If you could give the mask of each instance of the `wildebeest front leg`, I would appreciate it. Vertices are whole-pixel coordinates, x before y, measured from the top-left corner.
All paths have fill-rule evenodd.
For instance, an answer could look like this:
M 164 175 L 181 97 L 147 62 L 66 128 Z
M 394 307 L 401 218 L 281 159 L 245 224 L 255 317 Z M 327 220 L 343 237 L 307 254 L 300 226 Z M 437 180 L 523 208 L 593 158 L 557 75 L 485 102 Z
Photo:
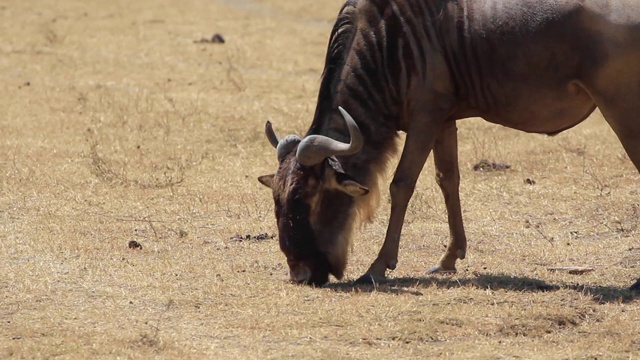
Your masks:
M 428 273 L 447 272 L 456 272 L 455 264 L 456 260 L 465 258 L 467 242 L 463 223 L 460 200 L 459 191 L 460 176 L 458 162 L 457 129 L 455 121 L 449 121 L 443 125 L 440 133 L 435 142 L 433 150 L 436 173 L 436 180 L 443 194 L 447 210 L 450 235 L 450 241 L 445 253 L 440 260 L 438 264 L 429 270 Z
M 388 227 L 383 245 L 376 259 L 365 274 L 356 281 L 367 283 L 383 280 L 387 269 L 394 270 L 397 264 L 398 251 L 401 232 L 409 200 L 413 194 L 417 180 L 433 146 L 435 138 L 439 131 L 440 124 L 436 122 L 428 122 L 424 120 L 418 123 L 412 123 L 407 134 L 403 151 L 390 187 L 391 203 L 391 212 Z

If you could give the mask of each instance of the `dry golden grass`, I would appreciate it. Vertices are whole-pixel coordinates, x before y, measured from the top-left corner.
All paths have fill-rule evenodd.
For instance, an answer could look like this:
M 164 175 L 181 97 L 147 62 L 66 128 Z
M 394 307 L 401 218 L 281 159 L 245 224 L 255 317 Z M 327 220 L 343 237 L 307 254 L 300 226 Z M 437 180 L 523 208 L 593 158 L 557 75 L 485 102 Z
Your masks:
M 272 118 L 278 131 L 304 133 L 311 120 L 328 34 L 342 0 L 187 1 L 4 1 L 0 6 L 0 340 L 1 358 L 344 358 L 537 358 L 541 359 L 638 358 L 640 351 L 640 308 L 637 295 L 625 290 L 640 274 L 640 177 L 600 115 L 554 138 L 520 133 L 475 120 L 460 123 L 460 151 L 464 215 L 470 240 L 468 260 L 460 262 L 457 276 L 427 278 L 423 272 L 437 261 L 447 241 L 446 217 L 431 166 L 425 171 L 407 217 L 398 270 L 391 274 L 392 282 L 378 287 L 354 287 L 351 281 L 363 273 L 381 246 L 389 204 L 384 200 L 376 221 L 358 234 L 346 279 L 318 289 L 287 284 L 287 268 L 275 239 L 234 241 L 234 235 L 276 234 L 270 195 L 255 179 L 276 169 L 275 153 L 262 134 L 264 120 Z M 511 170 L 491 173 L 473 172 L 472 165 L 484 158 L 511 164 Z M 546 270 L 553 266 L 592 266 L 595 270 L 582 276 Z M 226 44 L 193 43 L 216 32 L 226 37 Z M 127 247 L 132 239 L 142 245 L 142 250 Z

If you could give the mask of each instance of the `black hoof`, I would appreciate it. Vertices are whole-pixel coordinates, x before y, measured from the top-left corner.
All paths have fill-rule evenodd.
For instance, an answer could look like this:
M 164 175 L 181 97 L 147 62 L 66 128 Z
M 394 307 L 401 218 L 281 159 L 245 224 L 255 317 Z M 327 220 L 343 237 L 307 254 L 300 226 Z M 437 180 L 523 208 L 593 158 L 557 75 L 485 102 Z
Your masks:
M 640 279 L 634 283 L 629 289 L 629 290 L 634 291 L 640 291 Z
M 438 265 L 437 265 L 426 271 L 427 276 L 428 275 L 435 274 L 453 274 L 457 273 L 457 270 L 455 268 L 450 270 L 444 269 L 442 268 Z
M 356 285 L 375 285 L 383 282 L 386 281 L 386 278 L 377 276 L 370 274 L 365 274 L 358 278 L 355 282 Z

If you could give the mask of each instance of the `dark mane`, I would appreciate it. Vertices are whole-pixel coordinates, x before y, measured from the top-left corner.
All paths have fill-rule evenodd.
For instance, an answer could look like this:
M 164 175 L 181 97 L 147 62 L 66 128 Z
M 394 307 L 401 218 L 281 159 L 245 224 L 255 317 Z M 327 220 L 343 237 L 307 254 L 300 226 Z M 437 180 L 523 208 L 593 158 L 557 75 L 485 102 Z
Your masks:
M 325 63 L 325 67 L 322 73 L 316 111 L 314 119 L 320 119 L 324 118 L 324 112 L 332 110 L 335 93 L 335 88 L 347 59 L 347 56 L 355 38 L 356 28 L 355 9 L 359 0 L 348 0 L 342 7 L 332 30 L 326 54 Z
M 385 48 L 385 34 L 375 27 L 382 21 L 382 15 L 389 4 L 385 1 L 366 2 L 362 0 L 347 0 L 341 9 L 330 35 L 314 118 L 307 134 L 320 134 L 342 141 L 349 142 L 349 134 L 343 119 L 336 109 L 338 105 L 345 107 L 354 118 L 364 138 L 364 148 L 357 154 L 339 159 L 345 171 L 371 190 L 368 195 L 356 198 L 354 209 L 358 219 L 355 223 L 370 221 L 379 201 L 379 181 L 396 150 L 397 134 L 395 124 L 397 116 L 385 116 L 391 114 L 392 109 L 384 108 L 384 102 L 374 100 L 384 98 L 382 94 L 387 93 L 388 99 L 393 97 L 386 87 L 393 87 L 387 78 L 377 70 L 388 64 L 376 62 L 376 57 L 367 55 L 368 50 L 386 51 L 395 49 L 393 43 L 389 49 Z M 357 61 L 357 68 L 350 68 L 349 74 L 345 70 L 352 56 Z M 361 20 L 371 31 L 359 32 L 358 24 Z M 360 39 L 362 35 L 363 46 L 356 49 L 356 44 Z M 376 7 L 371 9 L 364 9 L 368 4 Z

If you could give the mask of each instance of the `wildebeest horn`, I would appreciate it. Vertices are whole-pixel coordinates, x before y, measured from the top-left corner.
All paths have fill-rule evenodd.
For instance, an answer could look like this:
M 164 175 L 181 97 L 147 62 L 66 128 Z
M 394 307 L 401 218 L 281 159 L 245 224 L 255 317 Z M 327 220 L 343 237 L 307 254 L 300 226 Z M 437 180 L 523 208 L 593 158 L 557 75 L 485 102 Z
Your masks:
M 273 129 L 270 121 L 267 121 L 265 125 L 265 133 L 271 145 L 277 149 L 277 153 L 278 159 L 281 162 L 287 154 L 291 151 L 293 147 L 302 140 L 296 135 L 289 135 L 281 139 L 278 138 Z
M 297 150 L 296 157 L 299 163 L 306 166 L 312 166 L 320 163 L 326 158 L 332 156 L 343 156 L 355 154 L 360 151 L 363 145 L 363 137 L 356 123 L 353 119 L 342 107 L 338 107 L 346 123 L 349 130 L 351 140 L 349 144 L 341 142 L 331 138 L 321 135 L 309 135 L 302 140 Z
M 272 127 L 271 121 L 267 121 L 265 125 L 265 132 L 268 139 L 271 144 L 276 149 L 279 143 L 279 140 Z
M 282 162 L 286 155 L 290 153 L 295 146 L 301 142 L 301 138 L 296 135 L 288 135 L 282 139 L 279 143 L 277 147 L 277 154 L 279 162 Z

